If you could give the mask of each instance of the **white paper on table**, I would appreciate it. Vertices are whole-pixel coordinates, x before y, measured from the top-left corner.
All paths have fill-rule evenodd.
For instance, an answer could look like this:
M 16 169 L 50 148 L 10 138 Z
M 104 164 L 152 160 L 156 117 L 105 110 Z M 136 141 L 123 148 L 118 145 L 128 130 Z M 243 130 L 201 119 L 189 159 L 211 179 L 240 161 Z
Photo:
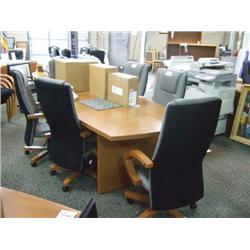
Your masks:
M 75 212 L 67 210 L 61 210 L 57 216 L 56 218 L 75 218 L 75 217 L 77 214 L 77 212 Z

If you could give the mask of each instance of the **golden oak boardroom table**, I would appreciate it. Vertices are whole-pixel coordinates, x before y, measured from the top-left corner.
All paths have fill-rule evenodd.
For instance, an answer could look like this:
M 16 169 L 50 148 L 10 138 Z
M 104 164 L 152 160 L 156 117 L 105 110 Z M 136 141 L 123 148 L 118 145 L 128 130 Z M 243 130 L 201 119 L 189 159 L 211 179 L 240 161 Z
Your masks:
M 103 193 L 108 192 L 122 188 L 129 185 L 127 173 L 122 161 L 122 154 L 131 149 L 139 149 L 146 153 L 147 155 L 152 156 L 160 131 L 165 108 L 161 105 L 154 102 L 143 97 L 138 97 L 138 104 L 134 107 L 122 107 L 113 109 L 98 111 L 85 105 L 80 103 L 80 100 L 86 99 L 97 98 L 88 92 L 77 92 L 79 97 L 75 104 L 77 115 L 83 126 L 96 133 L 97 137 L 97 193 Z
M 2 187 L 0 187 L 1 216 L 3 214 L 5 218 L 56 218 L 61 210 L 66 210 L 79 213 L 79 211 L 57 203 L 52 201 L 47 200 L 42 198 L 25 193 L 18 191 Z

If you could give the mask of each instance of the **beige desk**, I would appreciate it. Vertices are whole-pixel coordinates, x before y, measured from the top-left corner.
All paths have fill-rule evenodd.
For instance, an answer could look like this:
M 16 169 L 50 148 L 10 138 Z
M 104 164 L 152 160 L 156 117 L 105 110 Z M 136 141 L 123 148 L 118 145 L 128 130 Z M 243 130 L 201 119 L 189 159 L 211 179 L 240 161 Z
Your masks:
M 148 155 L 152 155 L 156 144 L 161 127 L 164 111 L 164 107 L 144 98 L 139 98 L 139 102 L 140 104 L 133 108 L 120 107 L 120 108 L 101 111 L 97 111 L 89 107 L 79 103 L 79 99 L 76 103 L 76 109 L 78 117 L 83 124 L 83 125 L 97 134 L 97 154 L 98 158 L 97 175 L 97 191 L 100 193 L 109 192 L 124 187 L 128 185 L 128 178 L 121 157 L 122 153 L 134 148 L 138 148 L 145 152 Z M 86 92 L 78 93 L 80 99 L 85 99 L 94 98 L 94 96 Z
M 5 188 L 0 186 L 1 202 L 2 200 L 1 208 L 3 208 L 4 214 L 4 218 L 55 218 L 61 210 L 67 210 L 76 212 L 80 212 L 73 209 L 59 204 L 48 200 L 44 199 L 28 194 L 10 189 Z

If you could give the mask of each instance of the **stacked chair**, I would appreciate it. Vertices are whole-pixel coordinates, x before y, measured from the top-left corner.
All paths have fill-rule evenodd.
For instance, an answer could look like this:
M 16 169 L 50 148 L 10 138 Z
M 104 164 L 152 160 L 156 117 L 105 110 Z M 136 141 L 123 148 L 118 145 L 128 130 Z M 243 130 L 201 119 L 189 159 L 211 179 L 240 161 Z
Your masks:
M 11 76 L 4 74 L 0 74 L 0 78 L 1 94 L 1 104 L 7 103 L 6 104 L 7 116 L 9 122 L 16 113 L 17 109 L 17 107 L 16 94 L 14 82 L 13 78 Z

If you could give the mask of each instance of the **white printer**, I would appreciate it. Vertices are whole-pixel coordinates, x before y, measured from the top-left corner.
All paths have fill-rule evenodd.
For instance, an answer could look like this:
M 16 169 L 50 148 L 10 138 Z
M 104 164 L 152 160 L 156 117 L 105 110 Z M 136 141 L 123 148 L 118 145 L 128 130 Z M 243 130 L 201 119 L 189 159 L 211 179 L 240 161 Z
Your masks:
M 190 65 L 190 69 L 188 72 L 188 85 L 186 91 L 185 98 L 205 97 L 210 96 L 214 96 L 218 97 L 222 99 L 222 104 L 220 112 L 220 115 L 216 130 L 215 135 L 225 133 L 228 114 L 232 113 L 234 108 L 233 103 L 234 103 L 235 89 L 236 78 L 237 76 L 233 73 L 233 69 L 231 63 L 219 61 L 217 58 L 200 58 L 198 62 L 194 62 Z

